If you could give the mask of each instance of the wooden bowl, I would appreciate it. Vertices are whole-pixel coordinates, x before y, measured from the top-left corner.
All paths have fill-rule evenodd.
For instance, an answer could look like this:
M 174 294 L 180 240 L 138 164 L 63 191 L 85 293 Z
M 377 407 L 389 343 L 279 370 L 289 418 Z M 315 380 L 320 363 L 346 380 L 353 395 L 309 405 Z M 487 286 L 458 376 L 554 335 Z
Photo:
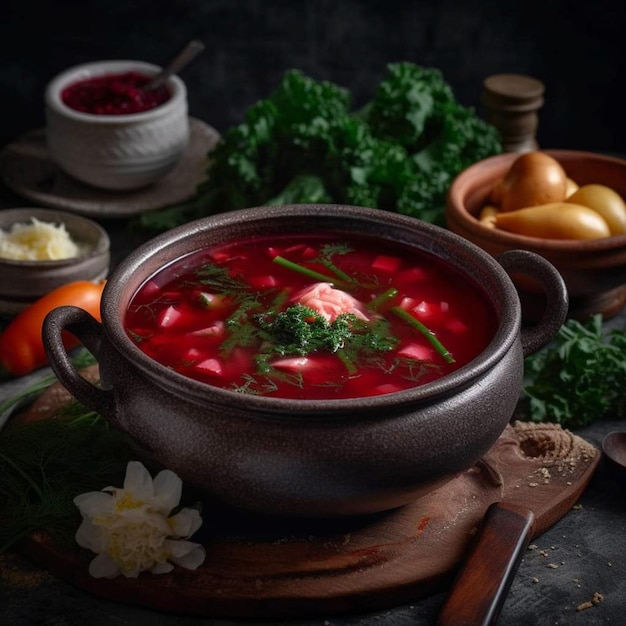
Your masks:
M 488 158 L 469 167 L 456 177 L 449 190 L 445 215 L 448 228 L 496 257 L 507 250 L 524 249 L 540 254 L 554 265 L 564 278 L 570 298 L 569 317 L 583 320 L 598 312 L 607 319 L 617 314 L 626 305 L 626 235 L 584 241 L 544 239 L 519 235 L 484 226 L 477 217 L 485 204 L 493 184 L 502 177 L 519 154 L 508 153 Z M 570 178 L 580 185 L 595 183 L 609 186 L 626 198 L 626 160 L 594 153 L 565 150 L 544 150 L 559 161 Z M 528 282 L 518 283 L 525 319 L 536 319 L 542 310 L 544 297 Z

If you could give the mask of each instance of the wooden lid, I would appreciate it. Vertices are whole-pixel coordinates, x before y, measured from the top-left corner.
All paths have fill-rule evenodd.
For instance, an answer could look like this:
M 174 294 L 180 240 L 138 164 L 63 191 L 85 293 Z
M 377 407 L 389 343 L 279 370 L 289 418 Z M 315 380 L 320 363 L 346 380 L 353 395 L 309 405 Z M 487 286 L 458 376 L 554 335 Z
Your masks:
M 490 109 L 522 112 L 536 110 L 543 105 L 544 84 L 537 79 L 529 76 L 514 74 L 498 74 L 487 77 L 483 82 L 482 103 Z

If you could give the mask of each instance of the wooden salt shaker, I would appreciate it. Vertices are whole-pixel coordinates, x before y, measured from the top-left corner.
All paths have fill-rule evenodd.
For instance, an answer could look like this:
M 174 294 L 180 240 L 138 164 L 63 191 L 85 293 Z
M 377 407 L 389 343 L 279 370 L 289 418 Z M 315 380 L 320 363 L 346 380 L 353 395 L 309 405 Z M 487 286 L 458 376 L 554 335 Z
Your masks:
M 483 83 L 482 103 L 486 108 L 486 119 L 500 131 L 504 151 L 520 153 L 533 151 L 539 148 L 536 138 L 536 134 L 538 126 L 538 110 L 543 104 L 544 85 L 541 81 L 529 76 L 515 74 L 496 74 L 486 78 Z

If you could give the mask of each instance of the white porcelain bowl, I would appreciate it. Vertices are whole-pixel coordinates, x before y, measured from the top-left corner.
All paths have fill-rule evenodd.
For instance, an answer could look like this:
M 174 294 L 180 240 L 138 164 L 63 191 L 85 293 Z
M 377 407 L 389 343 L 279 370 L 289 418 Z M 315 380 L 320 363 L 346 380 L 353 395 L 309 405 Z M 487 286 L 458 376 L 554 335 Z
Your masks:
M 172 76 L 166 84 L 171 94 L 170 99 L 153 109 L 137 113 L 118 115 L 93 114 L 76 111 L 65 104 L 61 96 L 64 89 L 74 83 L 96 77 L 133 71 L 152 76 L 161 69 L 155 65 L 135 60 L 115 60 L 86 63 L 66 70 L 51 80 L 45 90 L 46 129 L 48 148 L 52 159 L 67 173 L 76 179 L 95 187 L 112 190 L 133 190 L 150 185 L 171 171 L 182 156 L 189 142 L 189 128 L 186 86 L 178 76 Z

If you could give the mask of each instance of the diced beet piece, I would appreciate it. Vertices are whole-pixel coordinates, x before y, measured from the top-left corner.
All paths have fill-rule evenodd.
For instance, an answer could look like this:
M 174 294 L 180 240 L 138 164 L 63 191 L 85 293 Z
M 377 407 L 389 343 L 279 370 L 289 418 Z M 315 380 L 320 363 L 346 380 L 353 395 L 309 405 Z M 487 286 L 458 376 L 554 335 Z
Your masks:
M 163 309 L 160 313 L 158 317 L 158 326 L 161 328 L 169 328 L 177 324 L 181 320 L 183 316 L 181 312 L 173 306 L 168 306 L 167 308 Z
M 202 371 L 204 373 L 212 374 L 218 376 L 222 376 L 223 372 L 223 367 L 221 363 L 218 359 L 214 358 L 208 358 L 198 363 L 194 366 L 196 370 Z
M 397 271 L 401 264 L 401 260 L 397 257 L 390 256 L 386 255 L 377 255 L 372 264 L 372 268 L 377 270 L 386 272 L 391 273 Z
M 431 346 L 417 343 L 410 343 L 398 349 L 398 356 L 411 359 L 423 361 L 432 361 L 435 357 L 435 352 Z
M 435 302 L 421 301 L 416 306 L 411 309 L 411 312 L 416 315 L 417 318 L 424 321 L 427 320 L 440 319 L 447 314 L 450 305 L 446 302 Z
M 193 331 L 188 335 L 195 337 L 222 337 L 225 332 L 225 322 L 219 320 L 214 323 L 204 328 Z
M 175 290 L 167 290 L 162 292 L 161 296 L 161 300 L 169 302 L 176 301 L 176 302 L 181 301 L 184 297 L 181 291 Z
M 249 278 L 248 282 L 252 288 L 257 289 L 269 289 L 274 287 L 278 284 L 275 276 L 271 275 L 256 275 Z
M 287 247 L 285 250 L 286 253 L 293 253 L 301 251 L 306 249 L 307 245 L 303 243 L 302 244 L 298 244 Z
M 394 280 L 397 285 L 402 285 L 411 284 L 424 281 L 428 278 L 428 272 L 424 268 L 418 267 L 412 267 L 395 274 Z
M 457 334 L 466 333 L 470 328 L 463 322 L 457 318 L 452 318 L 447 320 L 445 324 L 445 328 Z
M 401 391 L 404 389 L 400 386 L 395 384 L 387 383 L 389 384 L 385 384 L 379 385 L 373 388 L 373 395 L 382 395 Z
M 227 250 L 217 250 L 212 252 L 210 256 L 215 262 L 219 263 L 223 263 L 231 259 L 231 252 Z
M 407 311 L 411 311 L 417 304 L 417 302 L 415 299 L 408 297 L 403 297 L 399 305 L 398 306 L 403 309 Z
M 279 359 L 271 363 L 272 367 L 283 370 L 290 371 L 303 371 L 309 367 L 311 359 L 307 357 L 288 357 Z
M 161 290 L 161 286 L 154 280 L 150 280 L 141 287 L 142 293 L 147 297 L 151 297 L 159 294 Z
M 196 348 L 193 347 L 188 349 L 184 352 L 182 357 L 184 361 L 189 362 L 193 362 L 199 360 L 203 356 L 203 352 Z

